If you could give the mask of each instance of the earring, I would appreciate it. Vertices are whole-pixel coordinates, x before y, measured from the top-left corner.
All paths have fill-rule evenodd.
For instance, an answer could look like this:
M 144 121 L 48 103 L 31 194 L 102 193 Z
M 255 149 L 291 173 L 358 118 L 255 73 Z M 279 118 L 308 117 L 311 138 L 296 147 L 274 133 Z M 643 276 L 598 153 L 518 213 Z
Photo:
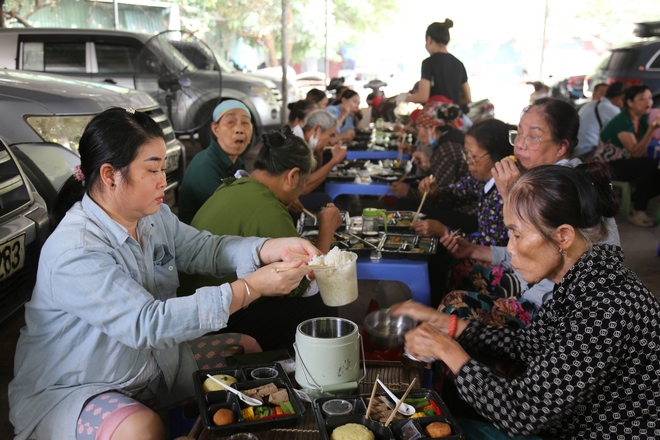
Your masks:
M 560 247 L 559 252 L 562 257 L 566 255 L 566 250 L 561 248 Z

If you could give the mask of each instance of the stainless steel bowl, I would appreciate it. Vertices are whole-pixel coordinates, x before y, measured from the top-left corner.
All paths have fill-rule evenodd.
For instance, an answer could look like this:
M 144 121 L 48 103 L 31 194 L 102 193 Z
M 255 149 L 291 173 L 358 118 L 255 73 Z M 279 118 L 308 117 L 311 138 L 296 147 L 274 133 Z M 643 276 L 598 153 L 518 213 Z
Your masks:
M 371 313 L 365 317 L 363 324 L 367 338 L 375 346 L 386 348 L 391 348 L 403 346 L 405 333 L 413 329 L 416 325 L 415 321 L 411 318 L 407 316 L 397 316 L 399 317 L 390 316 L 387 309 L 381 309 Z

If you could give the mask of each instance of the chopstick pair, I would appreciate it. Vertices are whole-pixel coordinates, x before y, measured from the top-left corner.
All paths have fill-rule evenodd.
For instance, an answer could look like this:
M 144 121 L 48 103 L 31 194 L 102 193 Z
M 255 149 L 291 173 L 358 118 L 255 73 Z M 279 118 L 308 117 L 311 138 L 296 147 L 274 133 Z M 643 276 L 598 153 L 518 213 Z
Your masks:
M 305 208 L 303 208 L 303 212 L 305 212 L 305 214 L 315 219 L 316 219 L 316 215 L 310 211 Z
M 385 423 L 386 428 L 390 424 L 402 404 L 409 393 L 414 387 L 418 378 L 414 378 L 405 392 L 393 410 L 389 417 Z M 379 377 L 378 373 L 374 385 L 369 402 L 365 416 L 365 420 L 369 420 L 369 416 L 374 399 L 376 391 L 378 387 Z
M 408 173 L 405 173 L 402 177 L 398 179 L 395 183 L 401 183 L 408 177 Z M 389 188 L 388 191 L 380 196 L 378 199 L 378 201 L 382 200 L 386 195 L 391 194 L 391 190 Z
M 423 205 L 429 192 L 429 190 L 426 190 L 424 193 L 421 201 L 417 211 L 416 212 L 413 218 L 411 223 L 414 224 L 418 221 L 419 216 Z

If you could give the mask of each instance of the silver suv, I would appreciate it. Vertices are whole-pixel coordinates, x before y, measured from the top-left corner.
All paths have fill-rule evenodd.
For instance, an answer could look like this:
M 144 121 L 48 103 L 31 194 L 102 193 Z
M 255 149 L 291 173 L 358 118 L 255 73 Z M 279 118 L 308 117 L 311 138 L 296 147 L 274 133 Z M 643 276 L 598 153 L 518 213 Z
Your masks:
M 161 127 L 165 133 L 167 145 L 167 191 L 176 189 L 181 182 L 185 166 L 185 147 L 174 135 L 170 122 L 158 104 L 146 93 L 112 85 L 73 80 L 66 77 L 0 69 L 0 108 L 7 109 L 0 119 L 0 138 L 11 148 L 19 163 L 48 205 L 54 202 L 57 192 L 79 162 L 77 152 L 78 142 L 87 123 L 93 116 L 112 106 L 125 108 L 131 106 L 150 115 Z
M 47 208 L 45 203 L 27 177 L 15 156 L 4 142 L 0 141 L 0 323 L 17 310 L 30 298 L 35 279 L 40 250 L 49 233 Z
M 278 87 L 270 81 L 256 78 L 241 78 L 225 85 L 220 96 L 218 73 L 197 68 L 169 43 L 168 32 L 157 36 L 116 30 L 30 28 L 0 28 L 0 68 L 5 68 L 54 73 L 91 81 L 114 84 L 146 91 L 159 103 L 165 114 L 169 116 L 176 134 L 191 134 L 196 131 L 199 135 L 201 145 L 206 146 L 210 140 L 209 126 L 213 108 L 223 99 L 235 99 L 241 101 L 251 110 L 256 136 L 269 129 L 280 126 L 281 100 L 273 93 Z

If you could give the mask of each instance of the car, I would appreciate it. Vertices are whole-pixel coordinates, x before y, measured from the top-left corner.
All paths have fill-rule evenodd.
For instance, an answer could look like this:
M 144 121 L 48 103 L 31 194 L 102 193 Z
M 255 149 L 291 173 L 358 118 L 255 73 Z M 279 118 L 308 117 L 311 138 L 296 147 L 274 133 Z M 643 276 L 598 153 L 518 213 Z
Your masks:
M 273 86 L 265 81 L 254 78 L 243 80 L 236 88 L 226 87 L 221 94 L 219 75 L 211 71 L 197 68 L 170 43 L 172 35 L 168 32 L 154 35 L 124 31 L 100 29 L 5 28 L 0 30 L 0 68 L 56 73 L 78 79 L 118 85 L 147 92 L 156 100 L 171 122 L 175 133 L 179 136 L 197 134 L 202 145 L 207 146 L 211 139 L 210 126 L 212 110 L 223 99 L 235 99 L 241 101 L 251 110 L 256 137 L 264 131 L 281 125 L 281 104 L 273 93 Z
M 594 71 L 585 78 L 584 94 L 590 98 L 596 84 L 601 83 L 610 84 L 615 81 L 622 81 L 628 86 L 643 84 L 651 88 L 655 108 L 660 108 L 660 37 L 660 22 L 636 23 L 635 35 L 646 40 L 622 46 L 606 51 Z
M 80 162 L 77 150 L 79 140 L 88 121 L 95 115 L 112 106 L 125 108 L 132 107 L 149 115 L 160 125 L 165 134 L 167 147 L 167 191 L 174 191 L 179 187 L 185 167 L 185 147 L 175 136 L 169 120 L 156 101 L 144 92 L 106 84 L 75 80 L 62 76 L 0 69 L 0 107 L 6 109 L 0 119 L 0 137 L 11 149 L 24 171 L 48 206 L 52 206 L 56 196 L 64 181 L 72 175 L 74 167 Z
M 303 94 L 296 81 L 297 74 L 293 68 L 289 66 L 287 69 L 287 102 L 290 103 L 295 102 L 304 98 Z M 255 76 L 271 80 L 277 85 L 279 91 L 283 94 L 283 89 L 282 85 L 283 81 L 282 68 L 280 65 L 275 67 L 270 67 L 258 69 L 251 74 Z
M 2 323 L 21 307 L 30 297 L 35 281 L 40 250 L 49 234 L 48 212 L 45 202 L 34 187 L 11 150 L 4 142 L 0 141 L 0 323 Z

